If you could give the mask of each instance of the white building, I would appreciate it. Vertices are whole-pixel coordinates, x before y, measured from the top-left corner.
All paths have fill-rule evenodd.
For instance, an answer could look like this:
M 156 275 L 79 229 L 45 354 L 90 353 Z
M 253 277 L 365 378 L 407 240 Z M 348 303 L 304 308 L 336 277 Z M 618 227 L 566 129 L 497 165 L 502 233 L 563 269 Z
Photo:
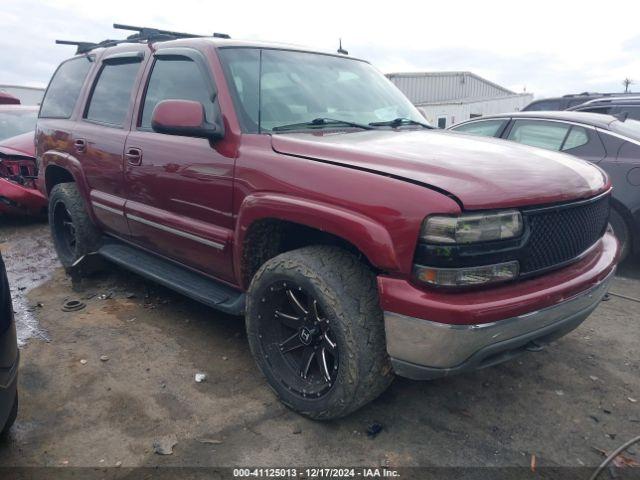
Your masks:
M 45 90 L 44 88 L 9 85 L 0 85 L 0 91 L 8 93 L 20 99 L 22 105 L 38 105 L 41 103 Z
M 527 93 L 516 93 L 470 72 L 416 72 L 412 73 L 392 73 L 386 75 L 409 99 L 416 106 L 431 125 L 442 128 L 483 115 L 518 111 L 532 101 L 534 95 Z

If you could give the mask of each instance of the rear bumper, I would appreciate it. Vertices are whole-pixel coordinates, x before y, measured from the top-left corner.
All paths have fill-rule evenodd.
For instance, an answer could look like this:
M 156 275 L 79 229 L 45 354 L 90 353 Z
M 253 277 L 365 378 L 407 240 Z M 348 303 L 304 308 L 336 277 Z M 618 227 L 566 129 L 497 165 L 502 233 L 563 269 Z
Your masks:
M 379 280 L 385 323 L 387 349 L 397 374 L 414 379 L 427 379 L 445 376 L 494 365 L 528 350 L 538 350 L 545 344 L 571 331 L 586 319 L 607 292 L 614 274 L 619 246 L 613 235 L 607 233 L 589 256 L 572 265 L 538 278 L 473 292 L 444 293 L 421 290 L 407 283 L 405 289 L 398 289 L 395 284 L 384 292 L 385 280 Z M 402 298 L 410 299 L 409 304 L 404 305 L 398 301 Z M 398 294 L 390 298 L 384 294 Z M 417 314 L 406 314 L 407 310 Z

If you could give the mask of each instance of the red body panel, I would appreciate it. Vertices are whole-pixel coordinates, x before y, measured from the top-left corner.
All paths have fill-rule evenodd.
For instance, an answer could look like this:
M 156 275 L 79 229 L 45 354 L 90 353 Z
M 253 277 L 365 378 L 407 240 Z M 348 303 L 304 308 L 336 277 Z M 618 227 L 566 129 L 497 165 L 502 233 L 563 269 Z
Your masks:
M 33 132 L 7 139 L 0 143 L 0 214 L 15 215 L 41 215 L 47 207 L 47 198 L 38 190 L 35 180 L 22 177 L 26 175 L 31 178 L 36 175 L 34 136 Z M 22 178 L 21 184 L 10 178 Z
M 114 130 L 82 120 L 83 109 L 103 51 L 96 50 L 96 60 L 70 120 L 41 119 L 38 124 L 37 149 L 43 188 L 50 192 L 53 167 L 63 167 L 73 176 L 86 200 L 92 218 L 107 232 L 244 290 L 249 286 L 242 282 L 242 252 L 247 232 L 253 223 L 262 219 L 281 219 L 331 233 L 354 245 L 379 272 L 379 288 L 382 306 L 391 311 L 447 323 L 483 323 L 552 305 L 599 280 L 615 266 L 616 242 L 607 236 L 582 261 L 537 278 L 463 293 L 445 293 L 410 283 L 413 258 L 422 221 L 430 214 L 457 214 L 464 210 L 505 208 L 552 203 L 590 197 L 611 187 L 602 170 L 564 155 L 499 141 L 420 130 L 336 131 L 328 133 L 242 134 L 213 41 L 203 39 L 187 39 L 155 44 L 153 49 L 189 46 L 202 52 L 214 77 L 225 137 L 218 141 L 161 134 L 136 127 L 146 78 L 151 70 L 152 55 L 147 55 L 141 68 L 142 77 L 130 109 L 128 127 Z M 148 47 L 123 44 L 109 49 L 110 53 Z M 74 138 L 88 140 L 85 153 L 74 150 Z M 131 148 L 140 153 L 140 161 L 130 162 L 124 156 Z
M 487 289 L 481 289 L 462 292 L 453 292 L 426 290 L 420 288 L 403 279 L 382 276 L 378 277 L 379 290 L 381 294 L 381 304 L 384 309 L 409 316 L 447 324 L 479 324 L 497 321 L 532 312 L 555 305 L 587 289 L 610 274 L 617 262 L 617 239 L 609 232 L 585 258 L 569 266 L 536 278 L 505 284 Z

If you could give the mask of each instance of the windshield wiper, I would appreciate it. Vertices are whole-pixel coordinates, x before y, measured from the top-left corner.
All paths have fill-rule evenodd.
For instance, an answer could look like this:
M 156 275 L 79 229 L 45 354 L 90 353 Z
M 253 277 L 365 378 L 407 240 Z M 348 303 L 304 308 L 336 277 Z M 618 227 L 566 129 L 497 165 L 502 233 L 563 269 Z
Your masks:
M 358 123 L 344 120 L 320 117 L 307 122 L 296 123 L 283 125 L 272 128 L 272 131 L 281 131 L 305 128 L 310 128 L 328 126 L 335 126 L 339 125 L 348 126 L 369 130 L 373 129 L 373 126 Z
M 392 120 L 387 121 L 373 122 L 369 123 L 369 126 L 389 126 L 395 128 L 404 125 L 418 125 L 428 129 L 432 129 L 435 128 L 425 123 L 424 123 L 408 118 L 399 117 Z

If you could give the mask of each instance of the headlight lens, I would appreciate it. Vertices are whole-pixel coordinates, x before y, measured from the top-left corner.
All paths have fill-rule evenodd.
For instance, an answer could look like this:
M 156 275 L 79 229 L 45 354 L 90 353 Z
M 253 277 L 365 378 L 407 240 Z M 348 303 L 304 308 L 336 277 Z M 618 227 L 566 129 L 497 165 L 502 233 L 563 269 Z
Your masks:
M 445 244 L 462 244 L 505 239 L 517 237 L 521 235 L 523 228 L 522 216 L 518 210 L 508 210 L 490 213 L 464 214 L 457 217 L 445 216 L 433 216 L 426 219 L 422 226 L 421 237 L 426 243 Z
M 459 286 L 470 286 L 501 282 L 513 279 L 517 277 L 519 272 L 519 264 L 516 260 L 508 262 L 491 265 L 473 267 L 457 268 L 439 268 L 416 265 L 414 269 L 416 277 L 424 283 L 436 286 L 446 286 L 450 287 Z

